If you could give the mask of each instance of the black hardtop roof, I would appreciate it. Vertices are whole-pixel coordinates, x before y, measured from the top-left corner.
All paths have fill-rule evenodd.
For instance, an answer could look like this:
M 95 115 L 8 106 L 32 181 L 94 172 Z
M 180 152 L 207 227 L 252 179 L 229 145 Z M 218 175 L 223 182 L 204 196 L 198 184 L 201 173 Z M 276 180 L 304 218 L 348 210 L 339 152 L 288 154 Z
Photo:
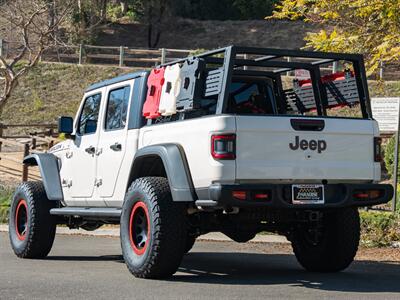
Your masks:
M 86 88 L 85 92 L 87 92 L 100 88 L 117 83 L 133 79 L 139 77 L 145 76 L 148 72 L 149 71 L 140 71 L 136 72 L 130 73 L 123 75 L 110 79 L 106 80 L 93 84 Z

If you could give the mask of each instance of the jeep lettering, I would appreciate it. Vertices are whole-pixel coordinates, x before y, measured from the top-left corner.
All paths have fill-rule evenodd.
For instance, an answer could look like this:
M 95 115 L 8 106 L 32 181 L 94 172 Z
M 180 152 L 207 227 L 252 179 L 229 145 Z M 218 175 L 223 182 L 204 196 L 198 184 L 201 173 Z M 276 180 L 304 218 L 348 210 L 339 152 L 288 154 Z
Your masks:
M 300 148 L 301 150 L 305 150 L 309 149 L 313 151 L 317 150 L 318 153 L 322 153 L 321 152 L 326 150 L 327 146 L 327 145 L 326 141 L 322 140 L 312 140 L 308 141 L 304 139 L 300 140 L 300 136 L 295 136 L 295 142 L 293 143 L 289 143 L 289 145 L 290 149 L 295 150 L 299 149 Z

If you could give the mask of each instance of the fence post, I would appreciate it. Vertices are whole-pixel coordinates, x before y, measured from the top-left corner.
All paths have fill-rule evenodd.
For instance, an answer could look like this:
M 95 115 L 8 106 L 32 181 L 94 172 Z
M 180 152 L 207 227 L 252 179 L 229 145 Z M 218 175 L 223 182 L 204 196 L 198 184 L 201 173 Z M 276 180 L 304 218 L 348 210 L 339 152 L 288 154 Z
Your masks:
M 336 61 L 333 62 L 332 73 L 337 73 L 338 69 L 338 62 Z
M 286 76 L 291 76 L 291 71 L 287 71 Z M 287 62 L 291 62 L 291 57 L 287 57 Z
M 379 69 L 379 74 L 380 80 L 383 80 L 383 72 L 384 66 L 383 61 L 380 61 L 379 66 L 380 66 Z
M 247 60 L 248 59 L 248 55 L 246 54 L 244 54 L 244 59 Z M 248 66 L 244 66 L 243 69 L 244 70 L 248 70 Z
M 83 44 L 80 44 L 79 47 L 79 53 L 78 64 L 81 65 L 83 61 Z
M 28 166 L 27 164 L 23 164 L 22 177 L 22 181 L 24 182 L 28 180 Z M 28 156 L 29 154 L 29 144 L 25 144 L 24 147 L 24 157 Z
M 2 138 L 3 134 L 3 125 L 4 124 L 0 123 L 0 138 Z M 0 141 L 0 153 L 2 150 L 2 143 L 4 143 Z
M 124 64 L 124 47 L 122 46 L 120 46 L 120 50 L 119 61 L 119 67 L 122 67 Z
M 166 50 L 165 48 L 161 48 L 161 64 L 165 64 L 166 62 Z
M 2 39 L 0 39 L 0 56 L 3 56 L 4 54 L 4 48 L 3 47 L 4 43 Z
M 36 149 L 37 142 L 36 138 L 33 137 L 32 140 L 32 149 Z

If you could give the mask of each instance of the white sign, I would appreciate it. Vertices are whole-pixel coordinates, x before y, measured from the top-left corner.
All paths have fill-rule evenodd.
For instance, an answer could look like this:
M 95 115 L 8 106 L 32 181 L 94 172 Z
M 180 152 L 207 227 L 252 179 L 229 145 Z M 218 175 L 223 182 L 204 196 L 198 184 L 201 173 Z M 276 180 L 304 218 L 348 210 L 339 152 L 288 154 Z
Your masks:
M 301 80 L 309 79 L 310 78 L 310 74 L 308 70 L 302 69 L 296 69 L 295 71 L 295 75 L 296 79 Z
M 377 121 L 379 126 L 380 132 L 388 133 L 392 133 L 397 132 L 398 128 L 400 102 L 400 98 L 392 98 L 387 97 L 383 98 L 371 98 L 371 106 L 373 118 Z

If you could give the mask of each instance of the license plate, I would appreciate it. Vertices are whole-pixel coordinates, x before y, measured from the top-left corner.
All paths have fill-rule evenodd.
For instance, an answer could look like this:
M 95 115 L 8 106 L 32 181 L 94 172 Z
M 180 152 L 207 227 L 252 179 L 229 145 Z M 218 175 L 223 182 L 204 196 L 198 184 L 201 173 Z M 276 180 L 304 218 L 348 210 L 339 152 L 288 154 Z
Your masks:
M 324 204 L 324 186 L 322 185 L 314 185 L 312 184 L 306 185 L 302 184 L 304 185 L 292 185 L 292 203 L 295 204 Z

